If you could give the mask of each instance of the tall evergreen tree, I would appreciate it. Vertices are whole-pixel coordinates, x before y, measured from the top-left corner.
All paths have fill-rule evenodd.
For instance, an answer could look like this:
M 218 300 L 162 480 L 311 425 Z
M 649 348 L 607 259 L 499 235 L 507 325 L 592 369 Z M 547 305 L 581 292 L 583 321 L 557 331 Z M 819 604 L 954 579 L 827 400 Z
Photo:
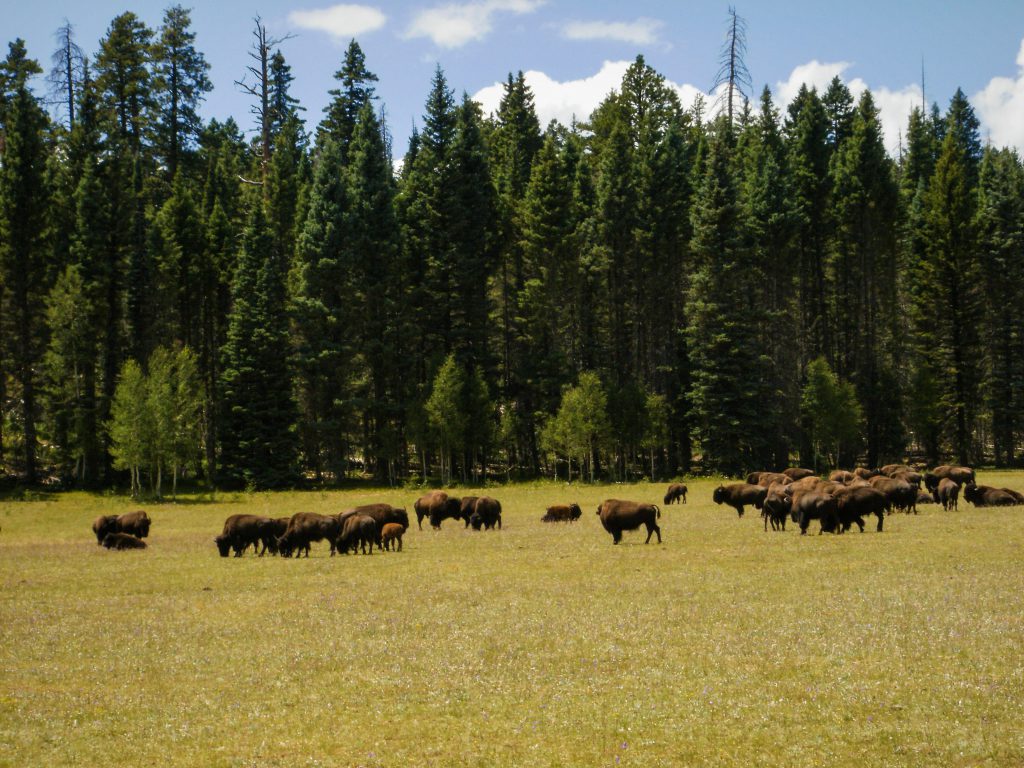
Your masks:
M 355 132 L 356 124 L 365 105 L 376 100 L 374 83 L 378 81 L 378 77 L 366 68 L 365 55 L 356 40 L 352 39 L 347 47 L 341 69 L 334 73 L 334 79 L 340 82 L 341 87 L 327 91 L 333 100 L 324 108 L 325 117 L 318 129 L 318 141 L 322 143 L 324 134 L 328 132 L 337 143 L 344 162 Z
M 126 12 L 113 19 L 105 38 L 100 41 L 100 48 L 96 58 L 97 83 L 105 107 L 113 111 L 118 138 L 126 142 L 129 150 L 136 153 L 140 152 L 152 125 L 155 104 L 150 71 L 150 45 L 153 33 L 134 13 Z

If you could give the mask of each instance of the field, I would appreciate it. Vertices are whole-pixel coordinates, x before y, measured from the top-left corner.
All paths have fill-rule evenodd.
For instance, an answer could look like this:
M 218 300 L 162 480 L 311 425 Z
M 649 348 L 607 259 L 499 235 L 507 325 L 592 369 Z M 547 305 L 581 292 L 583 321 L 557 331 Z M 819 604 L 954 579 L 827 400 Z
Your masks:
M 227 515 L 244 511 L 279 516 L 298 511 L 336 512 L 357 502 L 385 501 L 411 507 L 416 491 L 297 493 L 184 498 L 179 503 L 145 506 L 154 520 L 148 551 L 116 553 L 98 548 L 89 527 L 94 516 L 140 508 L 126 498 L 75 494 L 0 504 L 0 763 L 9 766 L 1020 766 L 1024 761 L 1024 510 L 922 507 L 922 515 L 889 518 L 884 531 L 820 536 L 765 532 L 755 511 L 743 517 L 710 502 L 712 481 L 690 481 L 689 504 L 663 508 L 661 547 L 632 532 L 615 548 L 593 511 L 608 496 L 661 502 L 664 485 L 604 486 L 525 485 L 490 489 L 503 503 L 504 530 L 476 533 L 448 520 L 440 531 L 410 529 L 403 552 L 329 558 L 326 544 L 315 545 L 310 560 L 218 558 L 212 540 Z M 585 515 L 576 525 L 540 523 L 546 505 L 579 500 Z M 1024 489 L 1024 473 L 981 473 L 978 482 Z

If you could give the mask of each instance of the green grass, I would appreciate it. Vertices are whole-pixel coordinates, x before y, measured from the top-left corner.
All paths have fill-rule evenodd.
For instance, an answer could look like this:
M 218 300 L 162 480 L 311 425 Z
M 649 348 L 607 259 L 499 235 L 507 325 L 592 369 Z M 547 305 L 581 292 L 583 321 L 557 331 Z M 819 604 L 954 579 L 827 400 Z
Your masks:
M 279 516 L 299 511 L 335 512 L 358 502 L 386 501 L 411 507 L 415 492 L 298 493 L 230 496 L 146 507 L 154 520 L 148 551 L 116 553 L 98 548 L 89 527 L 94 516 L 140 508 L 125 498 L 76 494 L 0 504 L 0 766 L 356 766 L 1021 766 L 1024 762 L 1024 530 L 1021 507 L 944 513 L 935 505 L 887 520 L 885 532 L 826 536 L 763 532 L 757 513 L 742 518 L 710 502 L 712 481 L 690 481 L 690 504 L 662 509 L 663 545 L 644 545 L 638 532 L 614 548 L 593 511 L 607 497 L 660 501 L 665 486 L 519 486 L 489 490 L 503 502 L 504 531 L 474 533 L 449 520 L 440 532 L 409 530 L 404 552 L 330 558 L 322 542 L 308 560 L 219 559 L 212 540 L 227 515 L 242 511 Z M 545 506 L 579 500 L 585 515 L 575 525 L 540 523 Z M 979 482 L 1024 488 L 1024 474 L 982 473 Z

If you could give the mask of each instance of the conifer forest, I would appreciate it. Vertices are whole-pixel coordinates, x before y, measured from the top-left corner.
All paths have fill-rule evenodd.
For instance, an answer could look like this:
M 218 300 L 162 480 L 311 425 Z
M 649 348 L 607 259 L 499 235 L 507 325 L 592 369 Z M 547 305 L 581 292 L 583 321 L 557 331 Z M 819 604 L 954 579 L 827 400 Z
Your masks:
M 199 115 L 213 88 L 186 9 L 172 5 L 154 30 L 129 11 L 115 18 L 94 50 L 85 51 L 67 26 L 55 51 L 27 51 L 22 40 L 10 42 L 0 73 L 0 466 L 9 482 L 165 494 L 181 480 L 229 489 L 329 485 L 360 479 L 386 484 L 535 478 L 626 480 L 785 467 L 793 460 L 814 468 L 905 460 L 1020 466 L 1024 439 L 1024 166 L 1015 150 L 984 145 L 974 111 L 962 91 L 912 110 L 896 154 L 888 152 L 870 90 L 856 98 L 838 77 L 824 91 L 805 87 L 785 108 L 729 79 L 723 100 L 684 107 L 663 76 L 637 57 L 615 92 L 575 123 L 541 125 L 523 73 L 508 75 L 500 107 L 490 115 L 436 70 L 409 146 L 393 147 L 372 66 L 354 39 L 339 62 L 328 108 L 312 115 L 292 96 L 287 47 L 256 18 L 251 40 L 239 42 L 237 86 L 251 98 L 251 113 L 221 122 Z

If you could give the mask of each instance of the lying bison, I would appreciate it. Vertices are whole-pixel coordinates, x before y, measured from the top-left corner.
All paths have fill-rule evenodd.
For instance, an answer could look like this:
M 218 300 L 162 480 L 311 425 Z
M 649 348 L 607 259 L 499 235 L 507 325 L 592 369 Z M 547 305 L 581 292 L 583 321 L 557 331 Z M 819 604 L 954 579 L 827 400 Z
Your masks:
M 284 534 L 276 540 L 277 546 L 281 555 L 285 557 L 291 557 L 294 552 L 297 557 L 301 557 L 303 550 L 308 559 L 311 543 L 326 540 L 330 543 L 330 554 L 334 556 L 336 547 L 335 543 L 341 531 L 341 524 L 338 516 L 332 515 L 322 515 L 317 513 L 301 512 L 293 515 Z
M 115 532 L 106 534 L 101 544 L 105 548 L 114 550 L 143 549 L 147 548 L 146 543 L 136 536 L 126 533 Z
M 720 486 L 713 491 L 713 501 L 717 504 L 725 504 L 734 508 L 741 518 L 744 513 L 744 506 L 753 505 L 757 510 L 761 510 L 767 494 L 767 488 L 747 483 L 736 483 L 726 486 Z
M 152 520 L 144 510 L 120 515 L 99 516 L 94 522 L 92 528 L 98 544 L 102 544 L 107 534 L 116 533 L 124 533 L 132 535 L 138 538 L 147 538 Z
M 502 521 L 501 514 L 502 510 L 500 502 L 493 498 L 484 496 L 477 499 L 474 506 L 474 514 L 478 517 L 483 528 L 487 530 L 493 529 L 496 525 L 499 530 L 502 526 Z M 479 531 L 479 526 L 474 528 Z
M 1015 492 L 1004 489 L 970 483 L 964 487 L 964 499 L 977 507 L 1004 506 L 1014 506 L 1022 503 Z
M 645 525 L 647 529 L 647 537 L 644 543 L 649 543 L 652 533 L 657 534 L 659 545 L 662 541 L 659 527 L 656 521 L 660 516 L 660 510 L 657 505 L 610 499 L 605 501 L 598 507 L 597 512 L 606 531 L 613 535 L 613 544 L 620 543 L 623 531 L 638 529 L 641 525 Z
M 669 485 L 668 489 L 664 497 L 663 504 L 668 505 L 675 503 L 686 503 L 686 497 L 688 489 L 686 485 L 682 483 L 674 483 Z
M 577 502 L 569 505 L 554 505 L 547 508 L 545 514 L 541 519 L 542 522 L 574 522 L 581 517 L 582 513 L 581 508 Z

